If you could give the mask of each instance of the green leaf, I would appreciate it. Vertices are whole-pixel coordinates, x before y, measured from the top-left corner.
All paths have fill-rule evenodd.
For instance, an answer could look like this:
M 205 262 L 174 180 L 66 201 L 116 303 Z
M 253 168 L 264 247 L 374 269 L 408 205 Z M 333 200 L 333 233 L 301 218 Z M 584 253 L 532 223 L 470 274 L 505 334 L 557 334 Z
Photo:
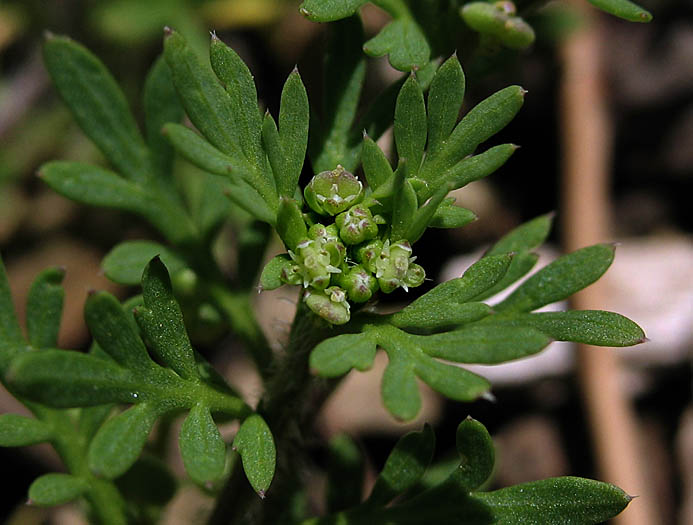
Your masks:
M 479 398 L 491 388 L 487 380 L 463 368 L 453 365 L 446 364 L 424 356 L 420 351 L 416 354 L 416 373 L 418 377 L 436 391 L 453 400 L 463 402 L 470 402 Z
M 234 50 L 229 47 L 212 33 L 210 48 L 210 62 L 215 73 L 224 86 L 228 96 L 229 108 L 234 116 L 232 123 L 236 128 L 235 133 L 245 157 L 250 164 L 258 167 L 262 165 L 264 156 L 261 145 L 261 131 L 262 121 L 257 99 L 257 94 L 253 77 L 247 66 Z M 269 179 L 267 183 L 274 184 Z
M 90 470 L 98 476 L 110 479 L 117 478 L 128 470 L 135 462 L 140 455 L 158 415 L 155 408 L 146 403 L 140 403 L 109 420 L 101 427 L 90 444 L 88 452 L 88 461 Z
M 0 447 L 15 447 L 32 445 L 50 440 L 53 436 L 53 430 L 49 425 L 40 420 L 33 418 L 12 414 L 2 414 L 0 417 Z
M 140 214 L 167 236 L 172 242 L 177 243 L 194 236 L 193 226 L 183 211 L 172 207 L 171 203 L 163 203 L 156 195 L 132 182 L 125 180 L 113 172 L 99 167 L 77 162 L 55 161 L 42 165 L 38 175 L 56 192 L 72 200 L 93 206 L 113 208 Z
M 94 356 L 66 350 L 41 350 L 20 355 L 13 360 L 7 374 L 7 381 L 16 392 L 32 400 L 57 408 L 91 406 L 115 402 L 132 403 L 133 392 L 138 392 L 140 385 L 134 379 L 131 373 L 114 363 Z
M 433 154 L 441 148 L 455 126 L 465 93 L 465 77 L 457 56 L 453 55 L 438 69 L 431 83 L 428 95 L 428 154 Z
M 208 172 L 221 176 L 247 179 L 246 170 L 242 163 L 222 152 L 188 127 L 175 123 L 168 123 L 163 128 L 163 133 L 178 153 L 191 163 Z
M 410 224 L 405 236 L 412 244 L 419 240 L 432 220 L 438 208 L 443 202 L 451 188 L 451 185 L 441 185 L 435 193 L 426 201 L 424 205 L 417 209 L 414 213 Z
M 316 346 L 310 356 L 309 367 L 316 373 L 324 377 L 338 377 L 346 373 L 352 368 L 362 371 L 371 368 L 376 352 L 376 343 L 366 332 L 357 334 L 344 334 L 327 339 Z
M 381 393 L 384 404 L 388 411 L 396 418 L 405 421 L 413 419 L 418 413 L 421 407 L 421 399 L 415 373 L 415 362 L 402 352 L 390 350 L 386 347 L 389 361 L 382 378 L 381 387 Z
M 147 76 L 144 89 L 143 100 L 145 116 L 146 139 L 151 153 L 151 160 L 162 182 L 170 182 L 173 162 L 173 149 L 162 133 L 162 127 L 169 122 L 180 122 L 184 114 L 183 110 L 172 82 L 170 70 L 164 59 L 161 55 L 155 62 Z M 173 186 L 169 184 L 161 184 L 162 189 L 169 188 L 170 193 L 175 193 Z
M 442 202 L 434 214 L 429 224 L 429 227 L 442 228 L 460 228 L 476 220 L 477 216 L 472 211 L 455 205 L 455 198 L 448 198 Z
M 560 477 L 522 484 L 490 492 L 479 492 L 472 495 L 473 499 L 483 504 L 489 510 L 488 522 L 508 524 L 544 523 L 549 524 L 559 523 L 569 525 L 597 524 L 607 520 L 621 512 L 633 498 L 617 487 L 606 483 L 587 479 L 571 477 Z
M 393 172 L 392 168 L 387 158 L 378 145 L 368 136 L 364 135 L 362 151 L 362 157 L 363 169 L 366 180 L 370 189 L 374 190 L 388 180 L 392 176 Z
M 233 442 L 233 447 L 241 456 L 244 471 L 253 489 L 263 498 L 271 483 L 274 476 L 276 460 L 276 451 L 274 441 L 270 430 L 266 423 L 260 415 L 254 414 L 244 420 Z
M 586 310 L 577 310 L 561 312 L 547 312 L 517 315 L 508 319 L 507 323 L 518 326 L 530 326 L 542 332 L 553 339 L 563 341 L 572 341 L 590 345 L 622 347 L 643 343 L 646 339 L 645 334 L 639 326 L 628 318 L 613 312 Z
M 486 252 L 485 256 L 494 255 L 498 255 L 508 253 L 516 253 L 532 250 L 538 248 L 546 239 L 550 231 L 552 225 L 554 214 L 551 213 L 540 216 L 517 227 L 503 237 Z
M 528 273 L 535 265 L 539 258 L 537 254 L 533 253 L 521 252 L 514 255 L 508 270 L 502 279 L 493 286 L 480 294 L 474 297 L 474 300 L 483 300 L 496 294 L 502 291 Z
M 498 42 L 511 49 L 525 49 L 534 42 L 535 34 L 531 26 L 521 18 L 496 7 L 488 2 L 479 1 L 465 4 L 460 10 L 460 15 L 468 26 L 482 35 L 481 39 L 487 39 L 493 42 Z
M 430 58 L 431 50 L 425 35 L 422 30 L 413 18 L 408 14 L 391 21 L 374 37 L 367 41 L 363 47 L 365 53 L 374 57 L 379 57 L 388 54 L 390 63 L 394 68 L 405 72 L 425 66 Z
M 288 250 L 295 250 L 299 243 L 300 243 L 308 238 L 307 229 L 299 204 L 293 198 L 281 197 L 277 216 L 277 224 L 276 226 L 277 232 Z
M 459 466 L 454 472 L 451 477 L 462 490 L 467 491 L 477 489 L 491 476 L 495 460 L 495 452 L 492 440 L 486 428 L 479 422 L 468 416 L 457 428 L 456 437 L 456 448 L 462 459 Z
M 224 472 L 226 457 L 226 446 L 212 417 L 208 408 L 198 403 L 190 411 L 181 428 L 179 438 L 179 445 L 185 469 L 188 474 L 196 483 L 203 484 L 220 479 Z
M 418 204 L 416 193 L 407 177 L 408 173 L 408 162 L 404 159 L 400 159 L 398 168 L 395 173 L 394 191 L 392 220 L 390 237 L 394 240 L 399 240 L 404 239 L 408 231 Z
M 424 331 L 434 331 L 454 324 L 473 321 L 491 313 L 483 303 L 468 303 L 469 299 L 489 288 L 502 279 L 511 264 L 512 256 L 508 255 L 496 255 L 483 258 L 466 270 L 462 277 L 448 281 L 437 286 L 414 301 L 404 309 L 392 315 L 389 320 L 394 325 L 400 328 Z
M 167 270 L 159 257 L 154 257 L 145 269 L 142 280 L 142 285 L 145 308 L 138 308 L 135 312 L 135 317 L 145 335 L 150 347 L 162 361 L 184 379 L 196 379 L 198 374 L 193 351 L 184 323 L 180 307 L 173 295 L 170 278 Z
M 122 305 L 114 296 L 106 292 L 95 292 L 90 295 L 85 303 L 84 317 L 92 335 L 101 348 L 106 352 L 118 363 L 128 369 L 145 372 L 154 368 L 154 363 L 149 357 L 132 317 L 126 313 Z
M 538 330 L 526 326 L 518 327 L 493 323 L 492 318 L 487 318 L 491 321 L 464 327 L 458 330 L 426 336 L 420 336 L 410 335 L 411 340 L 430 356 L 461 363 L 495 364 L 531 355 L 540 351 L 551 342 L 550 338 Z
M 347 434 L 338 434 L 330 440 L 328 448 L 327 485 L 327 505 L 329 513 L 346 509 L 359 504 L 362 498 L 365 464 L 364 456 L 359 447 Z
M 50 268 L 40 273 L 34 281 L 28 295 L 27 302 L 26 323 L 29 342 L 35 348 L 57 347 L 57 343 L 63 307 L 64 291 L 61 285 L 66 271 L 62 268 Z
M 642 22 L 644 23 L 652 21 L 652 17 L 651 13 L 636 4 L 631 2 L 628 0 L 588 0 L 592 5 L 608 13 L 623 19 L 633 22 Z
M 509 86 L 497 92 L 484 100 L 471 109 L 457 125 L 443 147 L 439 151 L 428 158 L 422 167 L 419 177 L 425 180 L 434 180 L 440 172 L 449 168 L 473 152 L 477 146 L 504 128 L 515 116 L 523 104 L 525 91 L 520 86 Z
M 291 264 L 291 258 L 286 254 L 280 254 L 271 259 L 263 268 L 260 278 L 260 286 L 261 290 L 273 290 L 282 286 L 284 283 L 281 279 L 282 270 Z
M 401 438 L 390 453 L 382 470 L 377 479 L 366 503 L 376 505 L 385 505 L 391 501 L 398 495 L 404 493 L 415 485 L 421 478 L 432 459 L 435 447 L 435 436 L 430 425 L 426 424 L 421 432 L 410 432 Z
M 277 179 L 277 189 L 279 194 L 288 197 L 294 197 L 302 169 L 307 149 L 310 111 L 307 93 L 297 68 L 288 77 L 282 91 L 279 118 L 279 138 L 282 150 L 285 157 L 281 177 Z
M 331 22 L 353 15 L 368 0 L 304 0 L 300 6 L 300 12 L 310 20 L 316 22 Z
M 348 171 L 353 172 L 357 166 L 358 156 L 353 154 L 349 143 L 350 131 L 354 122 L 366 70 L 366 63 L 361 48 L 363 40 L 363 31 L 359 17 L 351 17 L 331 24 L 331 33 L 326 56 L 324 76 L 324 94 L 320 127 L 315 121 L 310 124 L 309 152 L 314 172 L 330 171 L 340 164 Z
M 66 37 L 49 36 L 43 47 L 44 62 L 58 91 L 70 109 L 75 119 L 84 132 L 99 148 L 111 163 L 123 176 L 134 181 L 145 182 L 150 178 L 151 168 L 147 149 L 123 95 L 113 78 L 101 62 L 87 49 Z
M 29 501 L 32 505 L 45 506 L 50 506 L 61 505 L 71 501 L 79 497 L 89 490 L 90 486 L 88 481 L 84 478 L 68 474 L 56 473 L 51 473 L 41 476 L 33 481 L 29 488 Z
M 237 181 L 231 181 L 228 190 L 224 193 L 233 203 L 253 217 L 270 225 L 275 225 L 276 221 L 276 213 L 269 206 L 260 194 L 250 185 L 241 179 Z
M 400 90 L 396 103 L 394 119 L 394 135 L 399 159 L 406 159 L 409 170 L 409 176 L 415 177 L 420 167 L 426 142 L 427 133 L 426 118 L 426 110 L 422 91 L 415 77 L 412 73 Z
M 165 246 L 155 242 L 143 240 L 137 241 L 126 241 L 117 245 L 107 254 L 102 263 L 102 267 L 105 274 L 109 279 L 119 284 L 134 286 L 141 283 L 143 270 L 152 258 L 158 255 L 167 267 L 170 273 L 174 274 L 188 266 L 184 260 L 179 254 Z
M 527 312 L 564 299 L 593 283 L 606 271 L 613 261 L 614 253 L 614 245 L 604 244 L 599 244 L 581 249 L 561 257 L 540 270 L 528 279 L 506 299 L 494 307 L 499 312 Z

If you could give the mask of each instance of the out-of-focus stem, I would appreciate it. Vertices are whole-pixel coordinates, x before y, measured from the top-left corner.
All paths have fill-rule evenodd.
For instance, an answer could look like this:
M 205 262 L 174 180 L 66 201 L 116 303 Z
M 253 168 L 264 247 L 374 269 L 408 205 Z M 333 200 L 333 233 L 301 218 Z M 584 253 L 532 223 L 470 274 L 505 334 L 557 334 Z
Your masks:
M 589 23 L 566 39 L 562 46 L 563 74 L 561 89 L 562 132 L 563 149 L 562 230 L 564 246 L 569 251 L 608 239 L 610 235 L 608 190 L 611 158 L 611 127 L 606 108 L 599 52 L 604 48 L 597 21 L 592 19 L 593 12 L 584 12 Z M 602 478 L 623 488 L 628 494 L 641 496 L 613 521 L 622 525 L 651 525 L 659 523 L 652 500 L 652 490 L 645 481 L 643 458 L 636 421 L 629 399 L 619 387 L 619 357 L 611 350 L 580 345 L 577 353 L 578 373 L 599 470 Z M 606 293 L 605 278 L 573 297 L 573 307 L 577 309 L 599 308 Z

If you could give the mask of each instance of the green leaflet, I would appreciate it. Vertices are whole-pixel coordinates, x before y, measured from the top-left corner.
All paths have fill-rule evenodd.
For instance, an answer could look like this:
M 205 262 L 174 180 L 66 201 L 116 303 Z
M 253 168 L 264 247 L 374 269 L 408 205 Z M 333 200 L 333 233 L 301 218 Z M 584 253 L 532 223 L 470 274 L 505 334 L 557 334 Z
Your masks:
M 417 313 L 413 310 L 409 311 L 403 310 L 392 316 L 390 323 L 399 328 L 415 334 L 425 334 L 453 329 L 462 325 L 479 320 L 491 314 L 491 308 L 484 303 L 474 302 L 461 304 L 454 302 L 454 297 L 449 304 L 439 303 L 428 307 L 424 313 Z
M 186 472 L 196 483 L 203 484 L 217 480 L 223 476 L 226 459 L 226 446 L 222 439 L 218 429 L 212 418 L 209 409 L 203 405 L 197 404 L 192 409 L 182 425 L 179 436 L 179 445 Z
M 375 190 L 392 176 L 393 171 L 388 160 L 385 155 L 379 147 L 368 135 L 364 135 L 362 151 L 362 161 L 365 178 L 371 190 Z
M 422 91 L 413 73 L 406 81 L 400 90 L 395 107 L 394 124 L 394 134 L 398 157 L 406 160 L 409 168 L 409 176 L 415 177 L 421 164 L 427 136 L 426 115 L 426 110 Z
M 307 149 L 310 112 L 307 94 L 299 73 L 296 68 L 288 77 L 282 91 L 279 118 L 279 139 L 284 158 L 280 174 L 273 168 L 276 178 L 277 190 L 280 196 L 293 197 L 297 188 Z
M 477 489 L 491 476 L 495 460 L 495 453 L 492 440 L 486 428 L 479 422 L 468 416 L 465 420 L 460 423 L 456 432 L 456 449 L 461 458 L 460 466 L 452 473 L 451 478 L 462 490 L 467 491 Z
M 478 219 L 476 215 L 470 210 L 454 205 L 455 198 L 446 198 L 437 209 L 429 223 L 429 227 L 440 228 L 460 228 Z
M 40 273 L 34 281 L 28 294 L 26 319 L 28 338 L 31 345 L 35 348 L 57 347 L 58 335 L 63 307 L 64 291 L 61 285 L 65 272 L 63 268 L 50 268 Z
M 417 415 L 421 407 L 421 399 L 418 385 L 416 381 L 415 362 L 405 352 L 391 351 L 388 355 L 388 365 L 382 377 L 381 388 L 381 394 L 383 402 L 388 411 L 396 418 L 403 421 L 411 420 Z
M 130 468 L 140 455 L 155 422 L 159 414 L 153 406 L 147 403 L 141 403 L 126 410 L 105 423 L 96 434 L 90 445 L 88 453 L 89 469 L 98 476 L 113 479 L 120 476 Z
M 391 65 L 401 71 L 409 71 L 425 66 L 430 59 L 431 49 L 424 33 L 409 12 L 391 21 L 374 37 L 366 42 L 363 47 L 364 53 L 374 57 L 379 57 L 387 54 Z
M 65 37 L 49 36 L 43 47 L 44 62 L 58 91 L 70 109 L 75 119 L 85 133 L 99 148 L 115 168 L 125 177 L 137 182 L 145 182 L 152 176 L 148 152 L 123 95 L 117 84 L 102 63 L 84 47 Z
M 465 93 L 465 77 L 458 58 L 454 55 L 441 65 L 432 80 L 428 95 L 427 105 L 428 121 L 428 154 L 434 154 L 439 151 L 455 126 Z
M 388 503 L 398 495 L 403 493 L 414 486 L 421 478 L 432 459 L 435 447 L 435 436 L 431 427 L 427 423 L 421 432 L 411 432 L 400 438 L 388 457 L 384 466 L 377 479 L 366 504 L 373 505 L 384 505 Z
M 251 485 L 261 498 L 264 498 L 274 476 L 276 460 L 276 451 L 274 441 L 270 430 L 266 423 L 261 416 L 254 414 L 244 420 L 233 442 L 233 447 L 241 457 L 244 471 Z
M 109 279 L 119 284 L 134 286 L 141 283 L 143 270 L 153 257 L 159 256 L 172 275 L 187 267 L 187 263 L 178 253 L 163 245 L 151 241 L 141 240 L 139 241 L 125 241 L 115 246 L 105 257 L 102 262 L 102 267 L 105 274 Z
M 260 286 L 261 290 L 272 290 L 281 287 L 284 283 L 281 279 L 282 270 L 290 266 L 291 264 L 291 258 L 286 254 L 280 254 L 271 259 L 263 268 L 260 278 Z
M 353 15 L 368 0 L 304 0 L 300 6 L 300 12 L 312 21 L 317 22 L 330 22 Z
M 392 206 L 393 210 L 390 236 L 393 241 L 405 239 L 411 225 L 418 206 L 418 202 L 416 193 L 407 177 L 408 171 L 408 166 L 405 160 L 401 158 L 398 168 L 395 173 L 395 188 L 393 202 Z
M 295 250 L 299 243 L 307 239 L 308 235 L 306 226 L 300 206 L 294 199 L 283 197 L 282 196 L 277 214 L 277 232 L 288 250 Z
M 434 217 L 438 209 L 445 199 L 447 195 L 452 188 L 450 184 L 442 184 L 429 200 L 427 200 L 423 206 L 415 210 L 407 231 L 403 237 L 409 240 L 412 244 L 419 240 Z
M 608 13 L 623 19 L 633 22 L 641 22 L 646 23 L 652 21 L 652 15 L 646 10 L 636 4 L 631 2 L 628 0 L 588 0 L 592 5 Z
M 194 379 L 198 377 L 198 372 L 193 351 L 183 321 L 181 310 L 173 295 L 169 276 L 166 268 L 157 256 L 146 266 L 142 280 L 142 286 L 145 307 L 135 310 L 135 317 L 146 336 L 152 349 L 162 361 L 184 379 Z
M 563 256 L 545 267 L 528 279 L 504 301 L 494 307 L 499 312 L 515 312 L 530 311 L 566 298 L 596 281 L 606 271 L 613 261 L 614 253 L 614 246 L 604 243 L 584 248 Z
M 311 353 L 309 364 L 312 371 L 324 377 L 338 377 L 346 373 L 352 368 L 362 371 L 369 369 L 372 365 L 376 352 L 376 342 L 367 332 L 357 334 L 344 334 L 325 340 L 315 347 Z
M 5 447 L 10 447 L 27 446 L 32 445 L 50 440 L 53 436 L 53 429 L 46 423 L 40 420 L 14 414 L 2 414 L 0 417 L 0 446 Z
M 243 164 L 237 160 L 227 155 L 205 140 L 191 129 L 183 125 L 175 123 L 168 123 L 163 128 L 163 133 L 180 155 L 193 164 L 211 173 L 227 177 L 239 177 L 247 180 Z
M 50 506 L 61 505 L 79 497 L 89 490 L 89 483 L 85 478 L 74 476 L 69 474 L 53 473 L 48 473 L 34 480 L 29 488 L 29 502 L 34 505 L 43 506 Z

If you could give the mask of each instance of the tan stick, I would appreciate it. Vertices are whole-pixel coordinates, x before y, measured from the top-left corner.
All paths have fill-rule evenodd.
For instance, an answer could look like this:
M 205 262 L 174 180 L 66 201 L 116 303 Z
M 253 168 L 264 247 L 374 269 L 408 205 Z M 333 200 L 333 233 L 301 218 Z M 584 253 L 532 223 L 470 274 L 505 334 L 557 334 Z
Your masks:
M 600 66 L 600 50 L 604 48 L 598 26 L 593 19 L 589 24 L 566 39 L 562 47 L 563 73 L 561 91 L 563 158 L 562 173 L 563 178 L 561 211 L 563 241 L 567 252 L 610 239 L 608 190 L 611 158 L 611 132 L 609 119 L 605 104 L 603 77 Z M 638 428 L 630 401 L 621 389 L 618 356 L 609 349 L 580 345 L 577 351 L 578 375 L 601 479 L 618 485 L 631 495 L 639 496 L 614 522 L 620 525 L 654 525 L 658 523 L 653 500 L 653 492 L 647 484 L 642 461 L 644 457 L 639 445 Z M 573 307 L 577 309 L 599 309 L 607 292 L 606 281 L 602 280 L 573 297 Z

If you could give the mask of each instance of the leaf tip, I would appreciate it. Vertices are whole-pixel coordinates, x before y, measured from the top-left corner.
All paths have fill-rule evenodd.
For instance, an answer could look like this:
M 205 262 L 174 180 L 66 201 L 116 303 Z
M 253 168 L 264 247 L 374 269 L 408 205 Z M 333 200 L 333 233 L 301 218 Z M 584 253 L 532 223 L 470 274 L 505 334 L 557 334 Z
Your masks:
M 495 403 L 497 400 L 496 396 L 489 390 L 487 390 L 481 394 L 480 398 L 492 403 Z M 468 419 L 472 419 L 471 416 L 468 416 Z
M 260 498 L 264 500 L 266 496 L 266 491 L 261 489 L 257 491 L 257 493 Z
M 645 335 L 639 339 L 635 342 L 636 345 L 646 343 L 651 341 L 651 339 Z
M 300 75 L 297 63 L 296 65 L 295 63 L 293 70 L 292 68 L 291 74 L 295 74 L 300 76 Z

